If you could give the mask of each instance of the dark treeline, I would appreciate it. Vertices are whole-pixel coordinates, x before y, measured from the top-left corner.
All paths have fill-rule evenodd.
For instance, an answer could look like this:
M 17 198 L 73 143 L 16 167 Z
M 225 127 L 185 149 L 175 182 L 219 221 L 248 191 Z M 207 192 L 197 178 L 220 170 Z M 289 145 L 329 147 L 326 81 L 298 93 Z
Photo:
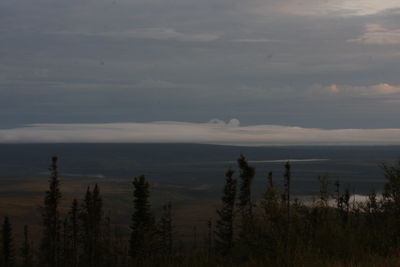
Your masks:
M 289 162 L 284 165 L 283 189 L 279 189 L 275 186 L 273 172 L 266 174 L 267 185 L 262 196 L 252 196 L 252 183 L 255 176 L 255 168 L 249 165 L 243 155 L 238 160 L 238 170 L 230 169 L 226 171 L 220 207 L 216 212 L 216 219 L 207 221 L 207 228 L 202 245 L 197 245 L 197 233 L 192 242 L 179 240 L 174 233 L 173 207 L 171 203 L 165 203 L 158 219 L 151 210 L 149 182 L 142 175 L 133 179 L 133 213 L 130 220 L 129 237 L 122 233 L 127 232 L 112 224 L 111 218 L 105 215 L 100 189 L 96 184 L 93 188 L 88 187 L 82 200 L 73 199 L 67 214 L 60 214 L 59 206 L 62 195 L 59 184 L 57 156 L 51 159 L 49 187 L 45 194 L 41 209 L 42 223 L 42 231 L 40 240 L 32 240 L 28 224 L 23 227 L 23 241 L 16 245 L 13 236 L 12 218 L 5 216 L 1 228 L 1 267 L 100 267 L 155 266 L 231 266 L 239 265 L 252 266 L 400 266 L 400 162 L 396 165 L 382 165 L 387 181 L 381 196 L 372 191 L 366 201 L 356 201 L 347 188 L 343 188 L 338 180 L 333 183 L 326 177 L 319 177 L 320 187 L 320 194 L 311 201 L 304 203 L 294 197 L 290 190 L 291 178 L 291 167 Z

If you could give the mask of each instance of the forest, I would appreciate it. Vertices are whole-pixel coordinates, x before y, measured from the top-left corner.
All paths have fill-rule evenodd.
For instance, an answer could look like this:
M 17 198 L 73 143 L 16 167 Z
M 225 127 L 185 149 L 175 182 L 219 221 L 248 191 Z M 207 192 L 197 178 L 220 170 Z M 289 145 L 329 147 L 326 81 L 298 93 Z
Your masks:
M 61 212 L 59 206 L 62 198 L 57 157 L 51 158 L 49 183 L 40 208 L 41 233 L 34 236 L 28 223 L 21 229 L 13 229 L 13 218 L 2 213 L 0 266 L 9 267 L 104 267 L 153 266 L 400 266 L 400 163 L 381 165 L 387 182 L 382 190 L 370 192 L 367 201 L 357 201 L 349 188 L 342 186 L 340 180 L 332 181 L 326 176 L 319 176 L 320 193 L 308 202 L 299 200 L 291 191 L 292 174 L 290 161 L 284 164 L 284 177 L 274 177 L 272 171 L 266 175 L 267 185 L 261 198 L 251 193 L 256 170 L 241 154 L 236 169 L 229 169 L 221 177 L 225 181 L 219 206 L 214 220 L 208 220 L 206 233 L 201 236 L 195 233 L 190 240 L 182 240 L 175 234 L 177 230 L 174 223 L 174 207 L 172 202 L 165 203 L 160 214 L 155 215 L 150 202 L 150 183 L 144 175 L 136 176 L 132 182 L 132 211 L 129 229 L 119 229 L 105 211 L 100 186 L 88 187 L 82 199 L 70 199 L 69 212 Z M 16 242 L 15 231 L 23 231 L 23 240 Z M 283 180 L 283 188 L 276 187 L 277 179 Z

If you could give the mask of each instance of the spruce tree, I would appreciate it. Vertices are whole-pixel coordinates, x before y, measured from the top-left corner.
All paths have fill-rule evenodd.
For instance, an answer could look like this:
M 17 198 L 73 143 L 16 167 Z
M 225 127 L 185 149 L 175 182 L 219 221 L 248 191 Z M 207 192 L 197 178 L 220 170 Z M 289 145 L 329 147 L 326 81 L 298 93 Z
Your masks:
M 49 181 L 49 189 L 46 193 L 44 200 L 44 207 L 42 208 L 43 228 L 44 226 L 40 252 L 41 254 L 40 260 L 41 262 L 41 266 L 55 267 L 59 267 L 60 247 L 60 230 L 61 222 L 60 224 L 59 206 L 61 195 L 59 188 L 58 169 L 57 163 L 58 159 L 57 157 L 52 157 L 52 162 L 50 166 L 51 175 Z
M 154 218 L 150 210 L 149 195 L 149 184 L 146 180 L 144 175 L 140 175 L 142 176 L 135 177 L 133 182 L 134 190 L 133 194 L 134 198 L 134 212 L 132 216 L 130 228 L 131 228 L 130 247 L 130 255 L 133 260 L 139 262 L 143 260 L 150 255 L 154 246 L 154 233 L 155 231 Z
M 64 219 L 62 224 L 61 239 L 62 243 L 60 257 L 60 266 L 68 266 L 72 263 L 70 263 L 71 257 L 70 253 L 71 251 L 70 239 L 69 226 L 68 219 L 69 221 L 68 214 Z
M 272 255 L 276 254 L 279 249 L 277 245 L 280 241 L 282 236 L 282 216 L 283 216 L 281 207 L 279 191 L 275 187 L 273 180 L 273 173 L 269 172 L 267 176 L 267 186 L 265 191 L 263 197 L 261 204 L 263 209 L 264 214 L 261 229 L 259 229 L 259 236 L 267 249 L 266 253 Z
M 95 184 L 95 186 L 93 190 L 93 196 L 92 194 L 93 199 L 92 204 L 93 202 L 93 225 L 92 223 L 93 231 L 93 254 L 95 266 L 98 266 L 102 261 L 102 237 L 103 215 L 103 203 L 102 199 L 100 195 L 100 190 L 97 184 Z
M 267 178 L 267 187 L 264 194 L 262 203 L 264 210 L 266 216 L 270 218 L 272 215 L 276 215 L 275 213 L 277 212 L 279 201 L 278 191 L 276 189 L 273 183 L 273 173 L 269 171 Z
M 103 214 L 102 207 L 102 200 L 98 186 L 96 185 L 92 192 L 88 186 L 81 209 L 80 218 L 82 227 L 81 236 L 83 248 L 83 252 L 82 259 L 84 264 L 89 267 L 96 266 L 101 263 L 102 253 L 101 255 L 102 246 L 101 242 Z
M 32 245 L 30 240 L 29 239 L 29 230 L 28 225 L 24 225 L 24 238 L 21 249 L 22 267 L 32 267 L 33 265 L 33 260 Z
M 239 227 L 240 225 L 239 237 L 241 244 L 250 249 L 249 254 L 252 249 L 250 247 L 254 240 L 254 229 L 253 204 L 251 194 L 251 190 L 252 182 L 254 178 L 255 174 L 255 168 L 248 165 L 246 158 L 241 154 L 238 162 L 240 173 L 241 182 L 239 188 L 238 205 L 241 216 Z
M 6 216 L 3 223 L 1 231 L 2 239 L 2 266 L 7 267 L 13 267 L 15 262 L 14 248 L 13 239 L 12 227 L 8 217 Z
M 91 215 L 92 207 L 92 195 L 90 187 L 87 188 L 83 202 L 82 201 L 79 217 L 81 223 L 80 242 L 82 246 L 82 250 L 81 261 L 83 265 L 89 266 L 93 265 L 92 259 L 93 255 L 92 240 L 93 239 L 92 234 L 91 218 L 92 214 Z
M 68 214 L 68 228 L 70 244 L 70 259 L 71 267 L 75 267 L 78 266 L 78 253 L 79 223 L 78 218 L 79 220 L 79 211 L 78 202 L 75 198 L 71 205 L 70 210 Z
M 326 175 L 322 176 L 320 176 L 319 175 L 318 180 L 320 184 L 320 194 L 319 203 L 321 207 L 326 207 L 328 206 L 329 196 L 328 185 L 329 187 L 329 177 Z
M 388 224 L 392 230 L 387 235 L 387 240 L 390 240 L 391 246 L 398 247 L 400 246 L 400 161 L 396 162 L 398 163 L 392 165 L 384 164 L 382 166 L 386 180 L 386 181 L 382 195 L 383 197 L 383 207 L 385 214 L 387 218 L 386 220 Z
M 283 204 L 286 204 L 286 217 L 287 215 L 285 226 L 284 240 L 285 250 L 286 255 L 284 261 L 285 259 L 285 265 L 289 265 L 289 259 L 291 258 L 290 253 L 289 245 L 290 245 L 291 228 L 290 215 L 290 209 L 291 205 L 290 201 L 291 191 L 290 193 L 291 179 L 291 168 L 289 160 L 285 165 L 284 182 Z
M 377 199 L 377 195 L 375 191 L 374 189 L 373 192 L 372 190 L 368 196 L 368 200 L 366 204 L 366 209 L 367 213 L 371 214 L 375 214 L 379 212 L 379 204 Z
M 386 210 L 397 216 L 400 216 L 400 160 L 395 165 L 391 165 L 383 164 L 383 168 L 385 177 L 387 181 L 384 187 L 383 195 L 385 207 Z
M 350 191 L 347 187 L 345 190 L 345 191 L 342 196 L 343 210 L 343 220 L 344 224 L 347 224 L 348 219 L 350 211 L 350 200 L 351 194 L 350 196 Z
M 287 215 L 289 221 L 290 215 L 290 197 L 291 191 L 290 193 L 291 179 L 291 168 L 289 160 L 285 165 L 284 182 L 284 193 L 283 198 L 285 205 L 286 203 Z
M 239 201 L 238 205 L 242 214 L 242 217 L 248 219 L 252 217 L 253 213 L 253 205 L 251 197 L 251 187 L 255 174 L 255 168 L 248 165 L 246 158 L 241 154 L 239 160 L 238 158 L 238 163 L 240 171 L 240 176 L 241 180 L 239 196 Z
M 230 252 L 233 247 L 234 243 L 234 226 L 235 204 L 237 188 L 237 181 L 233 177 L 234 171 L 230 169 L 225 173 L 226 180 L 223 192 L 222 203 L 222 208 L 217 211 L 219 219 L 217 220 L 215 233 L 216 237 L 215 243 L 217 251 L 222 254 L 226 254 Z
M 334 186 L 335 184 L 335 192 L 336 208 L 340 211 L 341 211 L 343 207 L 343 203 L 341 193 L 340 187 L 341 185 L 339 180 L 336 180 Z

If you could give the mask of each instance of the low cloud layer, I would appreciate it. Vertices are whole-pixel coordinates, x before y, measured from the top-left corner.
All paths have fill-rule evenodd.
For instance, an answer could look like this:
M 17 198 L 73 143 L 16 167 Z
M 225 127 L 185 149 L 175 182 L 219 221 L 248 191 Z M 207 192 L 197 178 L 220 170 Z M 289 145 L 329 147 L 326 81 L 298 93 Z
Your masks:
M 70 35 L 82 36 L 93 37 L 99 37 L 122 38 L 150 39 L 161 40 L 174 40 L 188 42 L 205 42 L 217 40 L 219 38 L 219 34 L 215 33 L 198 33 L 192 34 L 179 32 L 172 28 L 165 28 L 160 27 L 156 28 L 136 28 L 124 31 L 104 32 L 67 32 L 63 31 L 57 32 L 53 32 L 53 34 Z
M 122 143 L 126 142 L 141 143 L 194 143 L 249 146 L 280 145 L 400 145 L 400 129 L 340 129 L 332 130 L 271 125 L 239 126 L 239 120 L 233 119 L 226 123 L 218 119 L 214 119 L 207 123 L 163 122 L 139 123 L 79 124 L 35 124 L 13 129 L 0 129 L 0 143 L 53 143 L 60 142 L 71 143 L 76 142 L 93 143 L 97 142 Z

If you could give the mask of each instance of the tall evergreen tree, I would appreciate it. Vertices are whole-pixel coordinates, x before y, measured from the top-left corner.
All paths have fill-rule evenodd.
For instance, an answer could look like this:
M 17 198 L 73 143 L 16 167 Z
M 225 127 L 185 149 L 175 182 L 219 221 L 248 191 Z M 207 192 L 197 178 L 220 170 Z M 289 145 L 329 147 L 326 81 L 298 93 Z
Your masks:
M 398 162 L 392 165 L 384 164 L 382 165 L 386 181 L 382 195 L 383 197 L 383 203 L 382 207 L 384 208 L 385 214 L 389 219 L 387 219 L 387 224 L 389 224 L 392 229 L 390 235 L 386 238 L 392 242 L 392 246 L 400 246 L 400 159 Z
M 387 181 L 384 187 L 383 195 L 384 199 L 385 208 L 395 214 L 400 216 L 400 160 L 395 165 L 391 165 L 383 164 L 383 168 L 385 177 Z
M 290 193 L 291 185 L 291 168 L 289 160 L 285 165 L 284 182 L 284 187 L 283 204 L 286 204 L 286 212 L 287 220 L 285 224 L 285 232 L 284 236 L 285 252 L 286 253 L 285 260 L 285 265 L 289 265 L 289 259 L 291 258 L 289 246 L 290 244 L 291 229 L 290 214 L 290 210 L 291 204 L 290 200 L 291 192 Z
M 57 267 L 59 266 L 60 248 L 60 230 L 61 222 L 60 224 L 59 206 L 61 195 L 59 188 L 58 169 L 57 163 L 58 159 L 57 157 L 52 157 L 52 162 L 50 166 L 51 175 L 49 181 L 49 189 L 46 193 L 44 200 L 44 207 L 42 208 L 43 228 L 44 226 L 40 252 L 41 254 L 40 260 L 41 262 L 41 266 Z
M 70 251 L 71 253 L 69 234 L 70 236 L 69 229 L 69 222 L 68 214 L 64 219 L 62 224 L 61 239 L 61 245 L 60 266 L 69 266 L 70 264 L 71 256 Z
M 33 260 L 32 245 L 30 240 L 29 239 L 29 230 L 28 225 L 24 225 L 24 238 L 21 249 L 22 267 L 32 267 L 33 265 Z
M 287 214 L 288 220 L 290 216 L 290 201 L 291 191 L 290 193 L 291 185 L 291 168 L 289 160 L 285 165 L 284 182 L 284 192 L 283 199 L 285 204 L 286 204 Z
M 239 235 L 240 243 L 249 249 L 249 254 L 252 250 L 251 245 L 254 241 L 254 228 L 253 205 L 251 191 L 252 182 L 254 178 L 255 174 L 255 168 L 248 165 L 246 158 L 241 154 L 237 162 L 238 162 L 240 174 L 241 182 L 239 186 L 238 206 L 240 214 Z
M 377 199 L 377 195 L 375 191 L 373 189 L 368 196 L 368 200 L 366 203 L 366 212 L 370 214 L 375 214 L 379 212 L 379 204 Z
M 71 267 L 75 267 L 78 266 L 78 253 L 79 223 L 78 218 L 79 220 L 79 213 L 78 200 L 74 199 L 70 208 L 70 210 L 68 214 L 68 228 L 70 244 L 70 261 Z
M 341 197 L 341 200 L 343 208 L 343 213 L 342 211 L 343 217 L 343 223 L 346 224 L 347 224 L 348 219 L 350 211 L 350 198 L 351 196 L 350 191 L 347 187 Z
M 91 217 L 92 205 L 93 207 L 92 200 L 92 195 L 90 187 L 88 187 L 85 194 L 80 211 L 79 217 L 81 224 L 80 238 L 80 242 L 82 246 L 82 254 L 80 257 L 80 261 L 84 265 L 88 266 L 93 265 L 92 258 L 93 253 L 92 242 L 93 237 L 92 236 Z
M 81 236 L 82 240 L 83 250 L 82 260 L 85 266 L 97 266 L 101 261 L 102 256 L 101 252 L 102 248 L 101 236 L 103 216 L 102 205 L 102 200 L 99 189 L 97 183 L 91 193 L 90 187 L 88 187 L 86 192 L 81 211 L 80 216 L 82 227 Z
M 334 186 L 335 184 L 335 195 L 336 207 L 338 210 L 342 210 L 343 204 L 343 202 L 341 198 L 341 192 L 340 187 L 341 185 L 339 180 L 336 180 Z
M 106 267 L 117 266 L 118 262 L 118 260 L 115 254 L 116 254 L 114 250 L 115 248 L 115 242 L 114 237 L 112 231 L 111 220 L 109 215 L 106 215 L 104 219 L 104 226 L 102 232 L 102 241 L 103 247 L 102 254 L 103 262 L 102 266 Z
M 237 188 L 237 181 L 233 177 L 234 171 L 230 169 L 225 173 L 226 180 L 223 192 L 222 203 L 222 207 L 217 212 L 219 219 L 217 220 L 215 233 L 216 235 L 216 241 L 215 239 L 216 249 L 222 254 L 226 254 L 230 252 L 233 247 L 234 243 L 234 226 L 235 204 Z
M 273 183 L 273 173 L 269 171 L 267 178 L 267 187 L 265 191 L 262 204 L 264 209 L 265 214 L 268 218 L 269 217 L 277 212 L 277 210 L 279 202 L 279 197 L 278 192 L 275 187 Z
M 242 155 L 239 156 L 238 163 L 240 171 L 240 176 L 241 180 L 239 196 L 239 202 L 238 204 L 243 217 L 248 219 L 252 217 L 253 213 L 253 205 L 251 197 L 251 187 L 255 174 L 255 168 L 248 165 L 246 158 Z
M 8 217 L 6 216 L 2 225 L 1 233 L 2 239 L 2 266 L 7 267 L 13 267 L 15 262 L 14 248 L 13 239 L 12 227 Z
M 320 181 L 320 194 L 319 203 L 321 207 L 326 207 L 328 206 L 329 194 L 328 188 L 329 184 L 329 177 L 326 175 L 322 176 L 319 176 L 318 179 L 319 183 Z
M 93 190 L 93 196 L 92 194 L 93 199 L 92 204 L 93 202 L 93 226 L 92 224 L 93 230 L 93 254 L 95 266 L 98 266 L 102 261 L 102 239 L 103 217 L 103 202 L 100 194 L 100 190 L 97 184 L 95 184 L 95 186 Z
M 155 231 L 154 218 L 150 210 L 149 195 L 149 184 L 146 180 L 144 175 L 138 176 L 140 177 L 135 177 L 133 182 L 134 190 L 133 194 L 134 198 L 134 214 L 133 212 L 130 228 L 131 228 L 130 247 L 130 255 L 134 261 L 141 261 L 148 257 L 154 247 L 154 233 Z
M 270 255 L 276 254 L 279 249 L 278 245 L 280 242 L 282 235 L 282 217 L 285 214 L 282 214 L 282 209 L 280 201 L 280 195 L 273 182 L 273 173 L 269 172 L 267 176 L 267 186 L 265 191 L 263 197 L 261 204 L 264 212 L 263 217 L 262 225 L 259 230 L 259 236 L 265 244 L 266 251 L 262 253 L 267 253 Z

